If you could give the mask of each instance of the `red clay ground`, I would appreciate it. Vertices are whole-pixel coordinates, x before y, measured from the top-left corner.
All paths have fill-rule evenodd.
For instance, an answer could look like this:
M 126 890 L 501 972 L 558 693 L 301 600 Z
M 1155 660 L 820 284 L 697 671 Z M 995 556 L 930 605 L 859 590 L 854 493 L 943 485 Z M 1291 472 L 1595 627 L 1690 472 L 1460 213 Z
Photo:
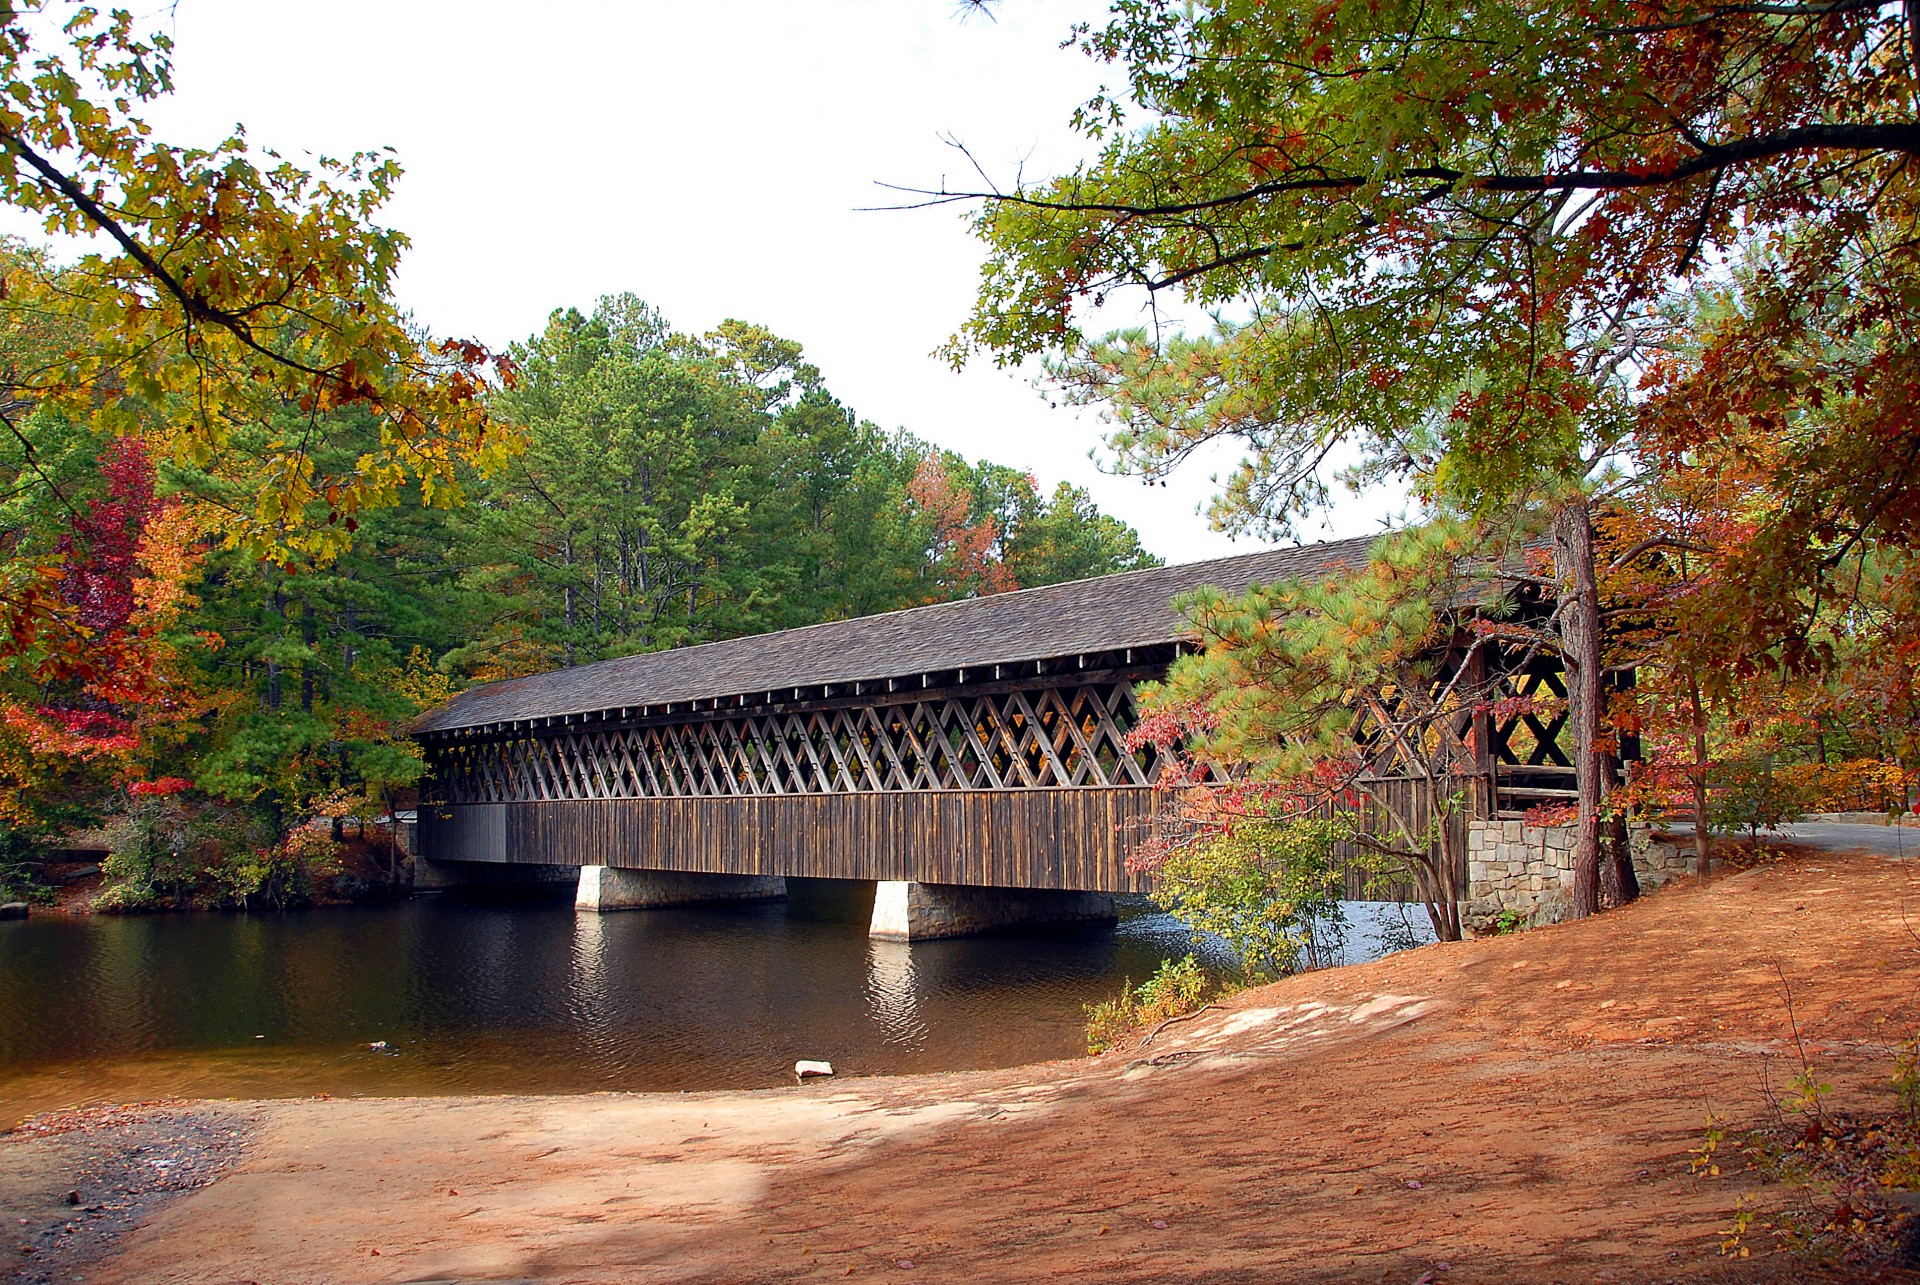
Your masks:
M 1006 1072 L 856 1081 L 761 1093 L 205 1104 L 196 1111 L 246 1135 L 244 1154 L 214 1183 L 159 1210 L 84 1269 L 87 1282 L 778 1281 L 880 1276 L 900 1280 L 1288 1281 L 1441 1282 L 1805 1279 L 1805 1265 L 1773 1253 L 1764 1220 L 1796 1195 L 1730 1163 L 1719 1179 L 1688 1173 L 1709 1106 L 1736 1126 L 1761 1124 L 1796 1069 L 1782 981 L 1838 1110 L 1887 1111 L 1891 1044 L 1920 1021 L 1920 862 L 1822 854 L 1662 893 L 1595 920 L 1479 942 L 1439 945 L 1254 991 L 1163 1034 L 1151 1048 Z M 61 1162 L 89 1146 L 86 1131 L 0 1140 L 0 1188 L 65 1186 Z M 1758 1210 L 1746 1262 L 1722 1257 L 1720 1243 L 1743 1196 Z

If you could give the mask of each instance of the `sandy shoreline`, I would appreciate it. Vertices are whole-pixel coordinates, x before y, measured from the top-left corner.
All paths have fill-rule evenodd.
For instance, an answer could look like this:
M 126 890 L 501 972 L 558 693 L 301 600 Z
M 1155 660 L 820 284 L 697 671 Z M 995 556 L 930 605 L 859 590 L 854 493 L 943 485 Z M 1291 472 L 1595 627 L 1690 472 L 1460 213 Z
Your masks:
M 1791 1042 L 1779 971 L 1838 1108 L 1885 1105 L 1889 1039 L 1920 1016 L 1920 863 L 1857 855 L 1807 858 L 1661 894 L 1600 920 L 1479 942 L 1435 946 L 1254 991 L 1163 1035 L 1150 1050 L 1004 1071 L 846 1081 L 759 1092 L 207 1103 L 71 1116 L 65 1132 L 0 1138 L 0 1190 L 13 1259 L 35 1276 L 100 1282 L 771 1281 L 881 1275 L 905 1280 L 1416 1281 L 1743 1279 L 1789 1266 L 1765 1253 L 1742 1264 L 1719 1253 L 1737 1205 L 1784 1198 L 1749 1173 L 1697 1178 L 1688 1169 L 1710 1107 L 1733 1123 L 1759 1123 Z M 81 1167 L 123 1163 L 136 1131 L 206 1134 L 192 1181 L 168 1190 L 82 1192 L 79 1207 L 59 1203 Z M 137 1187 L 154 1168 L 120 1165 L 120 1187 Z M 89 1204 L 124 1206 L 88 1219 Z

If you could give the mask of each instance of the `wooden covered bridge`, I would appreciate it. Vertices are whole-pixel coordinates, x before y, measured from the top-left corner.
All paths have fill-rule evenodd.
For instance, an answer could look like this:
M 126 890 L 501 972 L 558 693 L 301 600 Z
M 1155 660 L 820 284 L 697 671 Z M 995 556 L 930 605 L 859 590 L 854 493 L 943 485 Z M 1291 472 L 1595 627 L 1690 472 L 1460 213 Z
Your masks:
M 419 845 L 426 881 L 457 882 L 487 873 L 579 872 L 578 904 L 595 909 L 782 895 L 787 879 L 855 880 L 875 884 L 874 933 L 915 939 L 1043 919 L 1111 918 L 1113 894 L 1141 889 L 1124 865 L 1127 849 L 1151 818 L 1157 765 L 1150 750 L 1128 752 L 1123 740 L 1136 719 L 1135 685 L 1161 677 L 1183 643 L 1172 599 L 1204 584 L 1230 590 L 1359 564 L 1371 541 L 1363 538 L 1114 575 L 624 658 L 485 685 L 462 694 L 415 726 L 431 769 L 420 811 Z M 1481 740 L 1485 785 L 1475 789 L 1474 811 L 1490 816 L 1514 790 L 1553 793 L 1566 763 L 1548 726 L 1531 736 L 1511 726 Z

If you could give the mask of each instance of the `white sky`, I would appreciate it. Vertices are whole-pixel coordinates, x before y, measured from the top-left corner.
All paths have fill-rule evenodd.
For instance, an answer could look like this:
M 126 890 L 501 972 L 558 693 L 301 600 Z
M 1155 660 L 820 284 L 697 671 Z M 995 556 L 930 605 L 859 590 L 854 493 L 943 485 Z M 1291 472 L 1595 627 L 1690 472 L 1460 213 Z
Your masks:
M 1050 408 L 1027 374 L 997 371 L 984 359 L 957 375 L 930 354 L 966 317 L 982 252 L 953 209 L 863 214 L 857 208 L 895 201 L 875 180 L 923 186 L 966 181 L 964 160 L 940 141 L 953 134 L 998 172 L 1054 173 L 1081 154 L 1067 118 L 1110 71 L 1059 45 L 1075 18 L 1099 18 L 1105 6 L 1085 0 L 1007 0 L 996 22 L 958 18 L 954 0 L 792 0 L 519 4 L 437 0 L 179 0 L 173 11 L 178 92 L 148 111 L 159 137 L 178 144 L 211 142 L 242 121 L 254 143 L 289 155 L 393 146 L 408 171 L 384 220 L 414 240 L 397 285 L 401 302 L 435 330 L 501 346 L 538 330 L 554 307 L 589 309 L 599 295 L 629 290 L 657 306 L 678 329 L 699 332 L 732 315 L 801 342 L 833 392 L 863 417 L 965 453 L 1089 487 L 1102 508 L 1136 525 L 1150 550 L 1175 563 L 1249 549 L 1209 530 L 1196 509 L 1212 491 L 1207 464 L 1190 465 L 1165 489 L 1103 475 L 1089 457 L 1102 433 L 1094 414 Z M 1358 499 L 1342 505 L 1327 535 L 1376 530 L 1386 505 Z

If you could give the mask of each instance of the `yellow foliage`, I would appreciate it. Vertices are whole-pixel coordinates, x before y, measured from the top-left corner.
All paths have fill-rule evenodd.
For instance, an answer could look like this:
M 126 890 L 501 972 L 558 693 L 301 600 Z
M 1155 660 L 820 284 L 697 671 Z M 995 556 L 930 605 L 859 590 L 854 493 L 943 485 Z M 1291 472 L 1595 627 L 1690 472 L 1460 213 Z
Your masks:
M 104 436 L 145 435 L 158 454 L 211 473 L 243 496 L 225 532 L 230 543 L 264 557 L 329 560 L 351 541 L 359 512 L 394 503 L 404 487 L 417 482 L 423 502 L 445 506 L 459 500 L 457 465 L 491 470 L 514 453 L 519 434 L 491 421 L 485 396 L 511 365 L 473 342 L 429 340 L 412 325 L 390 296 L 406 237 L 373 222 L 402 172 L 386 151 L 317 159 L 309 170 L 249 145 L 242 131 L 207 149 L 173 147 L 154 139 L 138 108 L 171 91 L 170 41 L 164 34 L 140 37 L 130 14 L 44 0 L 0 13 L 0 72 L 12 97 L 0 103 L 0 202 L 38 215 L 47 233 L 76 238 L 95 249 L 58 270 L 31 255 L 13 261 L 0 292 L 0 329 L 38 328 L 72 339 L 61 359 L 13 373 L 9 396 L 91 425 Z M 370 415 L 380 424 L 379 444 L 337 475 L 321 474 L 307 450 L 308 434 L 279 431 L 290 410 L 308 426 L 347 409 Z
M 414 646 L 410 652 L 405 666 L 393 671 L 392 682 L 394 689 L 422 710 L 433 708 L 451 699 L 459 688 L 452 677 L 434 667 L 430 653 L 424 647 Z
M 186 587 L 197 570 L 203 540 L 211 528 L 211 516 L 206 507 L 188 499 L 172 502 L 145 527 L 139 550 L 140 573 L 133 580 L 135 611 L 131 622 L 136 628 L 154 633 L 173 627 L 186 612 L 199 605 L 199 599 Z
M 1897 765 L 1869 759 L 1858 759 L 1836 764 L 1806 763 L 1777 768 L 1776 773 L 1791 793 L 1807 810 L 1819 812 L 1859 811 L 1880 812 L 1904 812 L 1913 774 Z

